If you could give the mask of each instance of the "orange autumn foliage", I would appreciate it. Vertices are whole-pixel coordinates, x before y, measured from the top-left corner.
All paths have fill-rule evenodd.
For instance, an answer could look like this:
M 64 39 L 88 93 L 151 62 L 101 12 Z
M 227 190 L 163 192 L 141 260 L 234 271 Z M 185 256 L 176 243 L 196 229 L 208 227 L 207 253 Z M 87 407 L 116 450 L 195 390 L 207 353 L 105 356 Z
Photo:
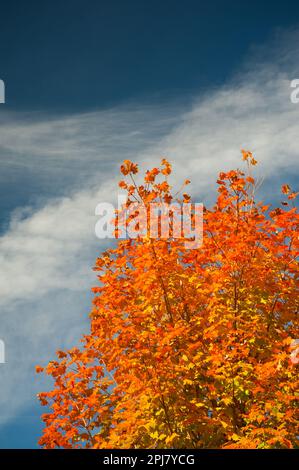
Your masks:
M 298 232 L 299 216 L 292 200 L 296 196 L 286 184 L 282 190 L 288 201 L 280 208 L 273 209 L 254 200 L 256 184 L 250 170 L 257 163 L 250 152 L 242 151 L 248 166 L 246 173 L 239 170 L 220 173 L 218 181 L 218 197 L 215 206 L 204 210 L 204 241 L 201 248 L 186 250 L 182 239 L 152 239 L 148 237 L 117 241 L 117 247 L 108 250 L 97 259 L 95 268 L 99 275 L 99 285 L 93 289 L 95 294 L 90 319 L 90 333 L 83 338 L 81 347 L 57 352 L 58 359 L 49 363 L 44 371 L 54 378 L 55 385 L 51 391 L 38 394 L 42 405 L 50 408 L 43 416 L 45 428 L 39 444 L 45 448 L 285 448 L 298 447 L 298 382 L 296 366 L 290 361 L 290 342 L 298 337 Z M 145 205 L 154 200 L 174 201 L 169 181 L 171 166 L 164 158 L 160 167 L 147 172 L 143 184 L 138 185 L 134 180 L 139 167 L 127 160 L 120 169 L 127 179 L 119 184 L 128 191 L 129 200 L 142 200 Z M 183 200 L 190 200 L 184 193 Z

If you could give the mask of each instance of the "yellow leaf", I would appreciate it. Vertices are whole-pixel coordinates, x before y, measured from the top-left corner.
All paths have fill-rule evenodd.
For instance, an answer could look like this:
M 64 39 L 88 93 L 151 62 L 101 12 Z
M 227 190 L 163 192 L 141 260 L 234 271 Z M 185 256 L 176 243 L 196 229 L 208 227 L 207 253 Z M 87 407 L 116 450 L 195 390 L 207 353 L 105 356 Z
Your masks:
M 167 445 L 168 444 L 171 443 L 175 438 L 179 436 L 177 433 L 172 433 L 171 436 L 168 436 L 165 441 Z
M 199 402 L 200 403 L 196 403 L 196 407 L 204 407 L 205 405 L 205 403 Z
M 192 380 L 188 379 L 185 379 L 183 382 L 184 385 L 192 385 L 193 384 Z

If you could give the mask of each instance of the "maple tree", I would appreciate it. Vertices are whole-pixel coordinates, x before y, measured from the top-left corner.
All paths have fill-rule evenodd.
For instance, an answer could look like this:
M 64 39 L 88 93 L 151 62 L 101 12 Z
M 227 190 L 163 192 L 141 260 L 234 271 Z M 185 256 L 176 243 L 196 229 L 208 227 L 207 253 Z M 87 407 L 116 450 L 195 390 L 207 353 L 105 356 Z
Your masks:
M 108 250 L 97 259 L 94 269 L 99 273 L 99 284 L 94 289 L 93 307 L 90 316 L 90 333 L 83 338 L 81 347 L 57 352 L 58 358 L 47 365 L 44 370 L 56 381 L 53 390 L 39 394 L 40 403 L 49 409 L 43 416 L 45 427 L 39 443 L 46 448 L 285 448 L 298 447 L 298 382 L 296 366 L 290 359 L 290 344 L 298 335 L 298 230 L 299 216 L 293 200 L 298 196 L 286 184 L 282 188 L 285 200 L 280 208 L 271 209 L 269 205 L 255 201 L 256 182 L 252 175 L 252 168 L 257 163 L 250 152 L 242 151 L 247 170 L 235 170 L 219 174 L 217 202 L 211 209 L 205 207 L 203 220 L 204 242 L 198 249 L 185 249 L 184 239 L 154 239 L 147 236 L 116 241 L 116 247 Z M 169 181 L 172 166 L 164 158 L 160 167 L 146 172 L 143 184 L 135 183 L 138 166 L 126 160 L 120 170 L 127 179 L 119 183 L 128 193 L 128 203 L 138 200 L 146 206 L 154 200 L 190 202 L 190 195 L 172 196 Z M 37 366 L 37 372 L 43 372 L 43 367 Z

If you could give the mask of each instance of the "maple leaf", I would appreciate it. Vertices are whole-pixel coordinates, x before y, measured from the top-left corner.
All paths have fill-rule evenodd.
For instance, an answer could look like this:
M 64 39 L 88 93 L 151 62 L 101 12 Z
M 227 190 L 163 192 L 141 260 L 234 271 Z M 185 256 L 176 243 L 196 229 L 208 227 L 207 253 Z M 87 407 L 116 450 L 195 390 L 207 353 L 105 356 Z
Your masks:
M 284 184 L 283 186 L 282 184 L 281 190 L 283 194 L 288 194 L 290 191 L 290 186 L 286 184 Z

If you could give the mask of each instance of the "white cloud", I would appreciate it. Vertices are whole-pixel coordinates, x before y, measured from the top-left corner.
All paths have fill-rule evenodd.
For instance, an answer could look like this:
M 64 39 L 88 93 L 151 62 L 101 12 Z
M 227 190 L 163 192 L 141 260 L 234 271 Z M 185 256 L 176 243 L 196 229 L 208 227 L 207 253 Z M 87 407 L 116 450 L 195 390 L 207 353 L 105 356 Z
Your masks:
M 81 280 L 86 278 L 90 266 L 85 265 L 92 247 L 95 248 L 94 227 L 95 223 L 94 208 L 99 198 L 108 198 L 108 192 L 112 193 L 112 188 L 106 183 L 100 191 L 83 191 L 58 202 L 50 203 L 38 211 L 23 219 L 19 216 L 12 219 L 10 228 L 0 239 L 0 306 L 16 300 L 25 300 L 39 297 L 54 289 L 66 289 L 77 290 L 87 285 Z
M 253 151 L 261 164 L 259 172 L 266 176 L 263 192 L 271 194 L 274 179 L 286 178 L 293 179 L 298 172 L 299 107 L 290 102 L 290 82 L 295 76 L 293 57 L 289 52 L 287 60 L 268 64 L 261 53 L 258 61 L 253 61 L 233 82 L 196 99 L 191 110 L 179 105 L 124 107 L 61 118 L 29 115 L 3 117 L 0 133 L 1 145 L 0 160 L 4 170 L 10 164 L 21 174 L 25 167 L 37 175 L 46 173 L 53 183 L 53 196 L 60 177 L 67 181 L 65 198 L 49 200 L 46 205 L 23 215 L 17 211 L 12 217 L 10 226 L 0 239 L 0 336 L 7 342 L 9 355 L 6 366 L 0 365 L 1 388 L 0 413 L 3 422 L 19 413 L 21 407 L 29 404 L 34 392 L 40 388 L 40 384 L 32 379 L 32 369 L 34 364 L 53 357 L 54 350 L 78 337 L 81 325 L 86 324 L 90 298 L 87 293 L 95 278 L 90 269 L 95 258 L 104 245 L 94 237 L 94 208 L 98 202 L 116 200 L 119 161 L 128 158 L 138 161 L 145 167 L 156 165 L 162 155 L 168 157 L 174 164 L 176 181 L 187 177 L 193 180 L 192 192 L 200 197 L 209 195 L 218 171 L 240 165 L 240 149 L 244 147 Z M 278 51 L 287 50 L 289 44 L 283 39 L 284 48 L 278 44 Z M 22 348 L 27 350 L 22 356 Z

